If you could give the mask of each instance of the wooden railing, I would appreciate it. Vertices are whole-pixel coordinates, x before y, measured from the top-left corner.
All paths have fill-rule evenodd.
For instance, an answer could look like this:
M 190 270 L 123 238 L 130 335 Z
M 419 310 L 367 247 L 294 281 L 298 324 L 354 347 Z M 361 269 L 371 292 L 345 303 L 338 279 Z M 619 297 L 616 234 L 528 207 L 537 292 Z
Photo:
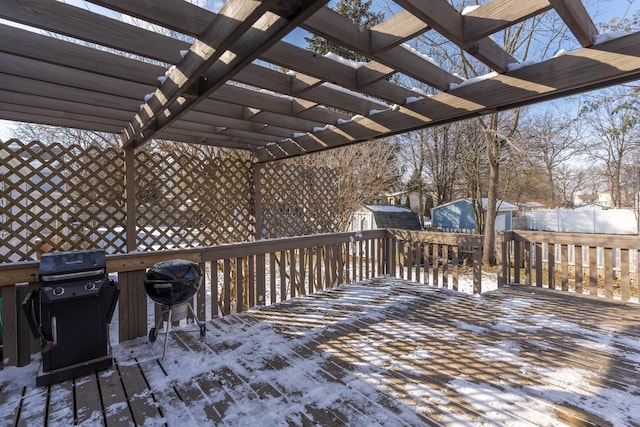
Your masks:
M 155 316 L 161 315 L 147 297 L 143 284 L 146 270 L 160 261 L 180 258 L 198 262 L 205 274 L 204 285 L 200 287 L 192 302 L 199 320 L 206 320 L 247 310 L 255 306 L 266 305 L 341 285 L 385 275 L 458 289 L 459 265 L 472 264 L 474 293 L 481 292 L 481 237 L 455 234 L 390 230 L 370 230 L 361 232 L 327 234 L 220 245 L 195 249 L 170 250 L 107 256 L 107 269 L 110 274 L 116 273 L 121 291 L 117 311 L 117 338 L 112 336 L 112 340 L 120 342 L 147 335 L 149 328 L 149 316 L 155 308 Z M 4 357 L 8 364 L 21 366 L 29 363 L 30 355 L 39 351 L 38 344 L 31 336 L 28 326 L 20 309 L 20 303 L 29 290 L 38 287 L 38 261 L 0 265 L 0 294 L 3 299 Z
M 640 276 L 638 266 L 638 252 L 640 248 L 640 236 L 543 232 L 531 231 L 509 231 L 500 233 L 497 242 L 497 256 L 500 269 L 498 281 L 499 286 L 509 283 L 519 283 L 595 296 L 605 299 L 638 302 Z
M 396 277 L 409 279 L 418 282 L 448 287 L 454 290 L 459 290 L 460 273 L 471 270 L 472 290 L 475 295 L 482 291 L 481 281 L 482 265 L 482 236 L 456 233 L 428 232 L 421 232 L 401 230 L 389 230 L 389 236 L 393 241 L 396 252 L 399 256 L 393 258 L 392 262 L 399 261 L 397 266 L 393 265 L 390 269 Z

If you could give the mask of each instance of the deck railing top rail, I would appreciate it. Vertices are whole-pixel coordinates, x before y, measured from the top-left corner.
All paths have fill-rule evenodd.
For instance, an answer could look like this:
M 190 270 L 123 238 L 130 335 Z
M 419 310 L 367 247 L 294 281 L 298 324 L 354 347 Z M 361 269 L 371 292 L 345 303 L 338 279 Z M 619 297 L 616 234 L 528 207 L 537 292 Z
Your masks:
M 243 257 L 269 253 L 282 250 L 296 249 L 335 244 L 340 242 L 364 240 L 387 237 L 387 230 L 380 229 L 367 231 L 324 234 L 261 240 L 253 242 L 245 242 L 224 244 L 190 249 L 171 249 L 152 252 L 138 252 L 122 254 L 107 255 L 107 269 L 109 273 L 116 273 L 134 271 L 149 268 L 158 262 L 173 259 L 178 257 L 196 262 L 214 261 L 219 259 Z M 25 282 L 37 282 L 39 261 L 25 261 L 21 262 L 0 264 L 0 286 L 12 285 Z

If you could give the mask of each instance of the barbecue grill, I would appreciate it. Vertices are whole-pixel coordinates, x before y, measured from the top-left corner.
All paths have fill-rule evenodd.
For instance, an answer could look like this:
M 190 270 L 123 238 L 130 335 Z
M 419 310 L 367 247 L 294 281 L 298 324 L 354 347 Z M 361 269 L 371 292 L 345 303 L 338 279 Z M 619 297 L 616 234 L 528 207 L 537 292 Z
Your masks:
M 205 323 L 200 322 L 189 301 L 196 293 L 202 282 L 202 274 L 198 264 L 187 260 L 177 259 L 168 261 L 159 262 L 149 269 L 144 280 L 145 291 L 154 302 L 160 306 L 161 315 L 158 319 L 155 326 L 150 329 L 148 337 L 150 342 L 155 342 L 158 332 L 162 327 L 163 322 L 166 322 L 166 327 L 163 359 L 165 358 L 167 350 L 169 333 L 171 329 L 172 322 L 176 322 L 186 318 L 190 314 L 199 327 L 201 337 L 205 337 L 206 329 Z
M 114 312 L 120 290 L 115 282 L 109 280 L 106 268 L 106 259 L 104 250 L 87 250 L 81 251 L 43 254 L 40 261 L 39 272 L 40 287 L 29 293 L 22 303 L 23 309 L 34 337 L 40 340 L 42 355 L 42 373 L 35 378 L 38 386 L 51 384 L 112 366 L 114 360 L 110 355 L 108 327 Z

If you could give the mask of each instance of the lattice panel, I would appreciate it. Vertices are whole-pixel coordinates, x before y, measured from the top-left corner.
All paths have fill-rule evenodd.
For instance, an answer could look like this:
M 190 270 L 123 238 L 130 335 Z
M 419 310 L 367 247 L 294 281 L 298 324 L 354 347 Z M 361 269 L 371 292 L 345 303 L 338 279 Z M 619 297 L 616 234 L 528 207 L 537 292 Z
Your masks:
M 139 250 L 151 250 L 178 247 L 193 247 L 249 240 L 253 238 L 255 225 L 252 213 L 253 199 L 252 166 L 251 162 L 234 159 L 202 158 L 180 153 L 139 152 L 136 156 L 136 187 L 138 239 Z
M 92 147 L 87 150 L 77 145 L 65 146 L 58 144 L 46 145 L 36 141 L 26 144 L 15 139 L 0 144 L 0 168 L 2 197 L 0 204 L 1 235 L 0 262 L 11 262 L 35 259 L 40 253 L 52 250 L 66 250 L 101 247 L 112 253 L 124 250 L 124 240 L 117 232 L 117 228 L 122 226 L 125 218 L 123 160 L 121 153 L 115 148 Z
M 258 185 L 256 197 L 260 197 L 261 218 L 260 231 L 262 238 L 272 238 L 333 232 L 337 231 L 338 220 L 335 208 L 338 196 L 337 189 L 337 180 L 335 172 L 329 168 L 311 168 L 285 162 L 279 162 L 261 165 L 258 174 Z

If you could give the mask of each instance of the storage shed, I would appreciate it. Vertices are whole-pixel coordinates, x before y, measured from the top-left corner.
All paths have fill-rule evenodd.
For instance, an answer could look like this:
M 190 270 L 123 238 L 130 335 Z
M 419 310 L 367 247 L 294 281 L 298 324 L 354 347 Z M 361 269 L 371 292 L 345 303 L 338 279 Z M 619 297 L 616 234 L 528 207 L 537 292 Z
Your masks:
M 360 231 L 379 228 L 381 229 L 388 228 L 393 229 L 420 230 L 422 229 L 419 217 L 417 213 L 405 207 L 394 205 L 364 205 L 354 213 L 349 227 L 349 231 Z
M 475 218 L 471 198 L 463 198 L 435 207 L 431 209 L 432 223 L 433 230 L 461 232 L 474 232 L 476 227 Z M 512 213 L 518 210 L 517 206 L 510 203 L 498 200 L 497 207 L 498 217 L 496 223 L 502 225 L 501 229 L 510 230 Z M 483 208 L 486 210 L 488 202 L 487 198 L 482 199 Z

